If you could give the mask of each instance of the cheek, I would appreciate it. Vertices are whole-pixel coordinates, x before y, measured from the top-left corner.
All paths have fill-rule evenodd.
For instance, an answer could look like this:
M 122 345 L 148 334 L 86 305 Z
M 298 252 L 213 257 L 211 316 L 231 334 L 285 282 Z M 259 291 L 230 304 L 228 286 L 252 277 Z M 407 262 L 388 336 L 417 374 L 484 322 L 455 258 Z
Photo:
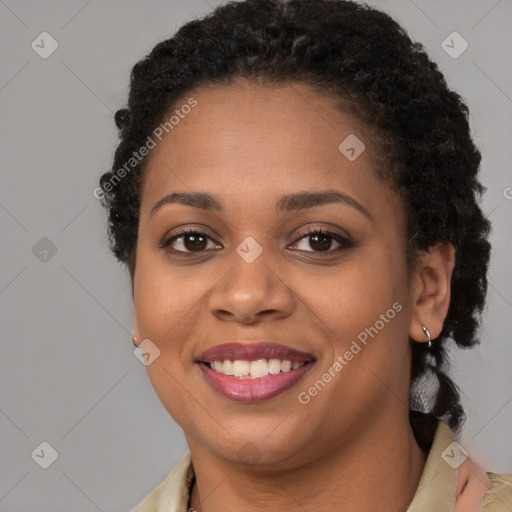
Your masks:
M 141 249 L 138 254 L 134 288 L 135 307 L 142 336 L 152 333 L 155 337 L 161 337 L 164 333 L 171 334 L 170 330 L 180 321 L 197 312 L 195 308 L 199 307 L 200 297 L 206 292 L 205 272 L 192 267 L 179 267 L 169 264 L 165 259 L 165 255 L 161 255 L 154 251 Z
M 374 258 L 371 250 L 359 252 L 358 258 L 314 287 L 314 278 L 311 282 L 308 304 L 320 320 L 331 348 L 322 362 L 322 370 L 327 371 L 341 356 L 343 368 L 330 393 L 337 395 L 350 387 L 354 403 L 349 407 L 357 408 L 371 398 L 381 397 L 388 388 L 399 390 L 408 374 L 406 362 L 408 355 L 407 333 L 408 327 L 405 283 L 402 277 L 404 271 L 398 258 L 384 256 L 381 250 Z
M 154 251 L 143 248 L 139 251 L 134 284 L 135 311 L 140 332 L 142 338 L 151 340 L 160 350 L 159 355 L 146 369 L 148 376 L 156 394 L 167 411 L 182 428 L 194 428 L 187 424 L 191 400 L 196 394 L 193 388 L 192 381 L 187 375 L 191 365 L 191 355 L 193 348 L 193 338 L 197 331 L 197 320 L 201 306 L 201 298 L 206 290 L 204 273 L 192 268 L 174 268 Z
M 372 258 L 362 250 L 353 260 L 324 276 L 309 276 L 306 280 L 302 279 L 301 286 L 302 290 L 297 292 L 303 296 L 306 304 L 323 322 L 333 335 L 339 334 L 341 342 L 349 336 L 356 336 L 362 330 L 374 324 L 397 301 L 403 305 L 404 289 L 400 273 L 396 268 L 400 262 L 393 262 L 382 257 Z

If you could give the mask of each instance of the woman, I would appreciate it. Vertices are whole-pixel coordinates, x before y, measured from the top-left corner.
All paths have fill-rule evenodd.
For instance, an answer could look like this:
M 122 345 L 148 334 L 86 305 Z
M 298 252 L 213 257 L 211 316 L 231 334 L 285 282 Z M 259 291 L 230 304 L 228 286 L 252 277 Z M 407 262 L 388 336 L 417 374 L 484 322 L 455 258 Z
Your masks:
M 227 3 L 205 18 L 185 24 L 172 39 L 161 42 L 133 68 L 128 106 L 115 114 L 121 138 L 111 171 L 101 177 L 113 253 L 129 268 L 135 313 L 133 336 L 160 401 L 184 431 L 190 451 L 134 512 L 291 510 L 484 511 L 512 509 L 511 476 L 487 473 L 475 465 L 455 441 L 464 418 L 457 389 L 448 376 L 445 348 L 452 339 L 461 348 L 477 344 L 478 316 L 486 300 L 489 225 L 476 201 L 483 188 L 476 177 L 481 157 L 470 137 L 465 103 L 447 85 L 436 65 L 389 15 L 355 2 L 324 0 L 250 0 Z

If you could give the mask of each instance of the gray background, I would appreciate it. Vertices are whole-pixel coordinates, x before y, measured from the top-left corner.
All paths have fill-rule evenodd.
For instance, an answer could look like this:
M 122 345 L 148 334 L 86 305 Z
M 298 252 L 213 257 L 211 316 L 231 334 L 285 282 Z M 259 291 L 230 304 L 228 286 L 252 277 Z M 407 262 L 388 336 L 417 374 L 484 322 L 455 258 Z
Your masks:
M 2 158 L 0 193 L 1 251 L 0 288 L 1 325 L 0 394 L 0 511 L 125 511 L 132 508 L 161 481 L 187 449 L 182 435 L 153 392 L 144 367 L 134 355 L 130 337 L 132 309 L 128 274 L 107 251 L 105 215 L 92 193 L 102 172 L 109 168 L 117 140 L 112 114 L 126 102 L 130 67 L 162 39 L 169 37 L 182 23 L 220 3 L 213 0 L 154 0 L 146 2 L 132 0 L 0 1 L 1 75 L 0 83 L 1 149 Z M 488 300 L 482 333 L 484 343 L 474 350 L 454 353 L 453 377 L 462 388 L 468 419 L 461 443 L 479 463 L 496 472 L 512 472 L 511 426 L 512 422 L 511 350 L 512 280 L 510 269 L 512 195 L 511 152 L 512 73 L 510 68 L 512 1 L 387 0 L 370 2 L 395 16 L 413 38 L 423 43 L 450 83 L 469 103 L 474 138 L 483 155 L 481 179 L 488 188 L 482 206 L 493 222 L 493 253 Z M 48 59 L 42 59 L 30 46 L 43 30 L 49 32 L 60 46 Z M 45 440 L 58 452 L 58 459 L 45 471 L 30 455 Z M 455 30 L 469 42 L 469 48 L 455 60 L 440 45 Z M 50 239 L 58 252 L 41 253 L 49 244 Z

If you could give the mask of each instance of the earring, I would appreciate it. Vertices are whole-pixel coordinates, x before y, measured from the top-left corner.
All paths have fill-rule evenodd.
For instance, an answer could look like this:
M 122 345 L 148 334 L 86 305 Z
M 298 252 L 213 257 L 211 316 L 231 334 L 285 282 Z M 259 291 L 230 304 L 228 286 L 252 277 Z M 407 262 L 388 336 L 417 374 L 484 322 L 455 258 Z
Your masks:
M 428 338 L 427 345 L 428 348 L 431 348 L 432 346 L 431 340 L 431 336 L 429 331 L 427 327 L 423 326 L 422 327 L 423 331 L 424 331 Z

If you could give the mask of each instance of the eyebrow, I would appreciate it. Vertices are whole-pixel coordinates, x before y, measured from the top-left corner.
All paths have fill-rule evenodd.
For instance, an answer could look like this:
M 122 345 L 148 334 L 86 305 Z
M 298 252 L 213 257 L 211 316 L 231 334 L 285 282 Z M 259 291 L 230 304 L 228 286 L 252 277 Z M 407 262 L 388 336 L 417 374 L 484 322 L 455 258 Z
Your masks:
M 306 191 L 294 193 L 282 196 L 276 203 L 276 212 L 291 212 L 320 206 L 333 203 L 340 203 L 349 205 L 359 211 L 371 220 L 373 219 L 368 210 L 353 198 L 336 190 L 324 190 L 326 191 L 312 192 Z M 173 192 L 161 198 L 152 208 L 150 212 L 150 218 L 154 215 L 158 209 L 167 204 L 176 203 L 204 210 L 223 212 L 223 207 L 222 202 L 215 196 L 209 193 L 203 192 Z

